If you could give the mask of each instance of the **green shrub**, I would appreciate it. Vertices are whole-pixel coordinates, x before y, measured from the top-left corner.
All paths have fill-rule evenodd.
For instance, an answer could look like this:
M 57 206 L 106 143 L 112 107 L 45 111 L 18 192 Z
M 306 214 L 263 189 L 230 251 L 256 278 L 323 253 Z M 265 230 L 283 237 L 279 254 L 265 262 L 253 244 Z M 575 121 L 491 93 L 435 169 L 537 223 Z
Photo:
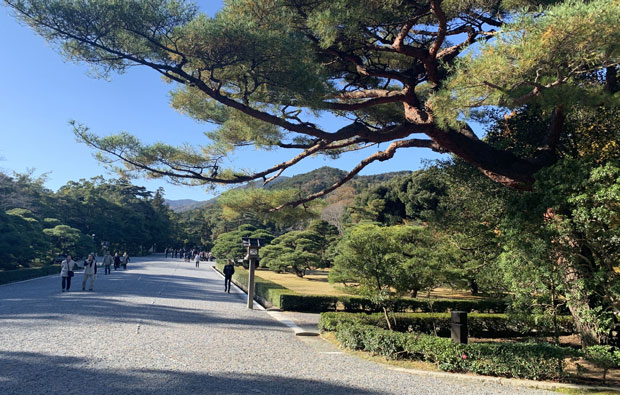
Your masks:
M 464 300 L 458 299 L 440 299 L 418 298 L 402 298 L 397 301 L 395 305 L 395 311 L 402 312 L 410 311 L 415 312 L 448 312 L 454 310 L 470 312 L 489 313 L 504 313 L 507 308 L 507 300 L 487 298 L 489 299 Z
M 457 310 L 469 312 L 492 313 L 504 313 L 507 308 L 507 302 L 503 299 L 480 299 L 472 300 L 450 299 L 410 298 L 402 298 L 395 301 L 394 310 L 398 312 L 448 312 L 453 310 Z M 370 299 L 357 296 L 339 296 L 338 300 L 340 304 L 339 308 L 347 312 L 376 312 L 381 310 Z
M 468 345 L 467 349 L 468 367 L 470 371 L 480 374 L 541 380 L 548 379 L 557 379 L 564 376 L 565 358 L 577 356 L 579 352 L 567 347 L 560 347 L 552 344 L 527 342 L 528 343 L 476 343 Z
M 256 295 L 262 298 L 274 306 L 289 311 L 315 313 L 342 310 L 349 312 L 374 312 L 381 311 L 379 307 L 369 299 L 357 296 L 340 296 L 306 295 L 298 294 L 291 290 L 271 281 L 255 276 L 255 283 Z M 443 312 L 454 310 L 489 312 L 499 312 L 506 310 L 506 301 L 498 299 L 464 300 L 448 299 L 421 299 L 406 298 L 396 301 L 396 311 Z M 236 272 L 233 276 L 234 281 L 247 289 L 248 274 L 247 270 L 240 267 L 235 267 Z M 215 264 L 219 271 L 223 271 L 224 262 L 219 262 Z
M 287 293 L 285 294 L 281 294 L 280 299 L 280 308 L 289 311 L 293 311 L 317 313 L 336 310 L 338 299 L 337 297 L 316 295 L 301 295 L 293 293 Z
M 345 325 L 340 326 L 336 332 L 336 338 L 343 347 L 354 350 L 359 350 L 364 349 L 364 345 L 363 338 L 367 332 L 366 328 L 358 325 L 343 324 Z
M 551 328 L 535 326 L 536 320 L 528 320 L 524 322 L 504 314 L 478 314 L 474 313 L 468 315 L 469 336 L 474 337 L 511 337 L 527 335 L 545 335 L 551 332 Z M 394 331 L 405 332 L 433 333 L 445 337 L 450 335 L 450 313 L 397 313 L 393 315 L 397 323 L 393 327 Z M 319 323 L 319 329 L 323 331 L 334 331 L 339 324 L 347 322 L 371 325 L 387 329 L 387 325 L 383 314 L 379 313 L 370 314 L 358 313 L 327 312 L 322 314 Z M 571 316 L 559 317 L 558 321 L 562 334 L 573 334 L 573 321 Z
M 597 345 L 593 346 L 590 346 L 585 349 L 585 358 L 604 370 L 603 375 L 603 382 L 605 382 L 608 370 L 614 368 L 620 368 L 620 350 L 616 347 L 605 345 Z
M 359 323 L 343 322 L 336 326 L 336 338 L 343 347 L 356 350 L 363 350 L 392 359 L 406 359 L 423 360 L 434 363 L 442 370 L 456 372 L 470 372 L 489 375 L 533 379 L 559 379 L 565 375 L 565 358 L 577 356 L 578 352 L 570 348 L 566 348 L 544 343 L 492 343 L 456 344 L 449 339 L 421 333 L 402 333 Z
M 20 269 L 14 270 L 0 271 L 0 284 L 5 284 L 13 282 L 22 281 L 29 279 L 51 275 L 60 273 L 60 265 L 50 265 L 36 268 Z
M 406 336 L 402 333 L 386 330 L 366 330 L 362 338 L 362 342 L 365 350 L 377 355 L 383 356 L 389 359 L 396 359 L 405 353 L 404 345 L 406 341 Z

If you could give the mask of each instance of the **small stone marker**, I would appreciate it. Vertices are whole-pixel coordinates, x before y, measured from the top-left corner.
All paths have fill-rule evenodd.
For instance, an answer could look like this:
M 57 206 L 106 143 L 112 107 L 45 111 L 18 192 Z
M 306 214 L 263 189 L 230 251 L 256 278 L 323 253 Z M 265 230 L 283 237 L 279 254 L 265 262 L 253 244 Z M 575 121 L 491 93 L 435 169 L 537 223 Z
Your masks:
M 455 343 L 462 344 L 468 344 L 468 331 L 467 312 L 461 311 L 451 311 L 451 338 Z

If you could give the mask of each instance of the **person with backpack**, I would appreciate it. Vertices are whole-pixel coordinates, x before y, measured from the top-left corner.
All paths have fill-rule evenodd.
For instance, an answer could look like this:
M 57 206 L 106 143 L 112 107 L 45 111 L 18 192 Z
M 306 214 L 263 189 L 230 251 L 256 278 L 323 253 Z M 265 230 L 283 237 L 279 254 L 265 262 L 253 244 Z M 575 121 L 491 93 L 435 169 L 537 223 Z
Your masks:
M 69 291 L 71 284 L 71 279 L 74 275 L 73 269 L 75 264 L 70 254 L 66 255 L 66 259 L 61 262 L 61 276 L 62 280 L 61 284 L 62 288 L 62 292 Z
M 226 265 L 225 265 L 223 270 L 225 278 L 225 292 L 226 292 L 230 293 L 230 289 L 232 277 L 235 271 L 234 266 L 231 260 L 229 258 Z

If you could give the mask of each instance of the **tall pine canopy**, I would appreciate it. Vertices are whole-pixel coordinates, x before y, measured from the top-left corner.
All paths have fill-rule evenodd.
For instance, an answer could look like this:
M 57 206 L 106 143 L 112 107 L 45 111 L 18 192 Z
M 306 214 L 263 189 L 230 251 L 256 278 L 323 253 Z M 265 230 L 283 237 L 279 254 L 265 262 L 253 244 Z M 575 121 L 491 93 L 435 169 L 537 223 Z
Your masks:
M 562 135 L 565 116 L 581 106 L 618 106 L 619 92 L 617 78 L 620 55 L 620 7 L 617 0 L 570 1 L 494 0 L 231 0 L 212 18 L 200 13 L 196 5 L 180 0 L 3 0 L 19 18 L 60 49 L 68 59 L 90 64 L 102 77 L 138 65 L 153 69 L 173 84 L 172 106 L 192 118 L 217 125 L 200 146 L 146 145 L 126 132 L 102 138 L 77 121 L 73 127 L 80 140 L 97 149 L 102 161 L 111 164 L 120 157 L 125 165 L 118 170 L 126 175 L 160 177 L 187 184 L 233 184 L 259 179 L 269 182 L 306 157 L 319 154 L 335 157 L 366 147 L 377 150 L 352 168 L 342 179 L 321 191 L 281 204 L 298 205 L 336 189 L 372 162 L 390 160 L 398 149 L 419 148 L 451 153 L 482 170 L 489 178 L 513 188 L 528 189 L 533 185 L 533 174 L 556 161 L 555 148 Z M 541 107 L 547 124 L 531 155 L 521 156 L 479 138 L 472 130 L 471 121 L 483 119 L 489 111 L 511 111 L 533 103 Z M 223 159 L 239 147 L 251 145 L 267 150 L 276 148 L 291 150 L 291 159 L 254 172 L 223 168 Z M 339 116 L 344 126 L 332 131 L 319 126 L 316 120 L 325 115 Z

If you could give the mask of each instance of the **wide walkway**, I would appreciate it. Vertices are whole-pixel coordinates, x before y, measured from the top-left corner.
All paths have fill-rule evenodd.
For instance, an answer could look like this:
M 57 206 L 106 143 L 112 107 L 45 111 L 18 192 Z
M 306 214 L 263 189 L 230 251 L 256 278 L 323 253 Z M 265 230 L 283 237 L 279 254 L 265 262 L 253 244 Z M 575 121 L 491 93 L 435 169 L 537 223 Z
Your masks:
M 132 394 L 399 394 L 533 394 L 541 391 L 449 379 L 426 378 L 396 371 L 343 353 L 318 338 L 299 338 L 263 311 L 248 311 L 241 294 L 224 294 L 222 279 L 205 263 L 197 270 L 193 264 L 171 259 L 133 259 L 127 272 L 113 272 L 108 277 L 99 272 L 94 292 L 81 292 L 81 273 L 77 273 L 70 293 L 60 293 L 60 277 L 54 276 L 0 287 L 0 394 L 109 394 L 113 395 Z

